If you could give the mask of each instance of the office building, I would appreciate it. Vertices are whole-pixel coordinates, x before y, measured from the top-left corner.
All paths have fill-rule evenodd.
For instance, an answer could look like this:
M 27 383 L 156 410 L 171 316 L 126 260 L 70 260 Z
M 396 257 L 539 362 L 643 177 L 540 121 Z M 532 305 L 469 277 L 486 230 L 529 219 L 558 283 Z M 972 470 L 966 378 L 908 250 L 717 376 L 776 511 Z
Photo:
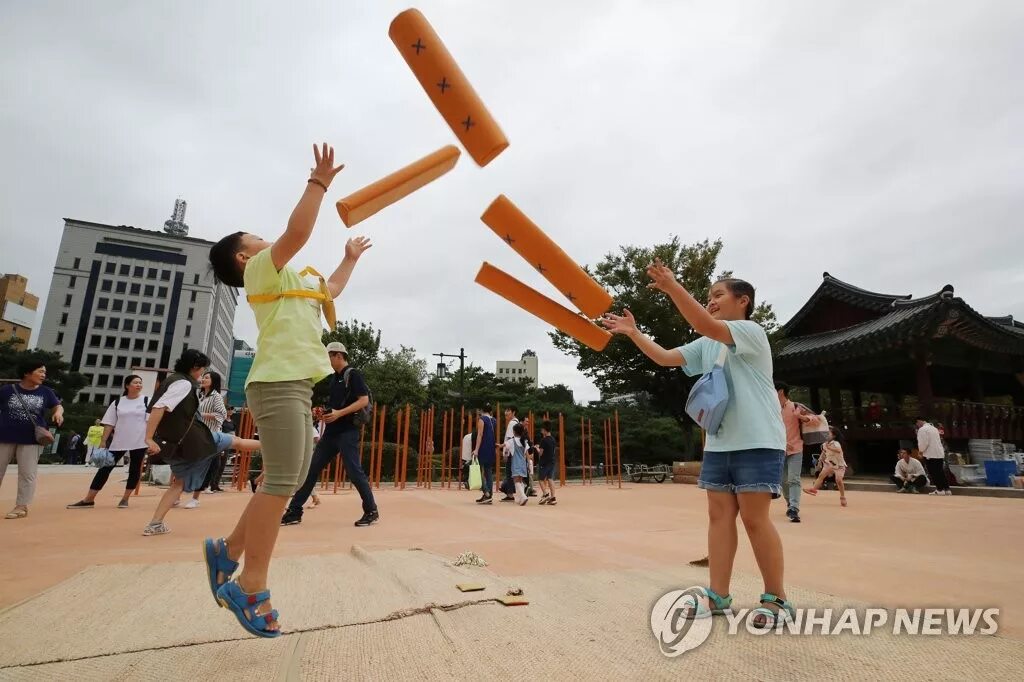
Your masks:
M 27 292 L 27 278 L 17 274 L 5 274 L 0 280 L 0 340 L 16 339 L 21 342 L 19 348 L 27 350 L 35 321 L 38 302 L 38 297 Z
M 198 348 L 210 357 L 210 368 L 226 376 L 232 360 L 233 326 L 239 291 L 215 281 L 207 258 L 212 242 L 187 236 L 188 228 L 184 222 L 185 202 L 179 200 L 163 232 L 66 218 L 38 342 L 40 348 L 60 352 L 73 368 L 91 377 L 91 382 L 76 399 L 104 404 L 120 393 L 123 377 L 138 368 L 161 372 L 170 368 L 185 348 Z
M 522 355 L 520 360 L 512 361 L 496 361 L 496 377 L 510 381 L 529 381 L 530 387 L 537 388 L 539 379 L 538 359 L 535 352 L 531 350 L 525 350 Z

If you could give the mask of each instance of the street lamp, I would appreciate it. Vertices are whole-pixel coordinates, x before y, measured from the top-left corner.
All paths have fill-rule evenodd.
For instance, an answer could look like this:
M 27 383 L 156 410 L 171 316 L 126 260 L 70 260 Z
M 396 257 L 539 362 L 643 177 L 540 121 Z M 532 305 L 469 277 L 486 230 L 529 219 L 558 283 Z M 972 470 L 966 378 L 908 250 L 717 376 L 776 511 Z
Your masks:
M 464 348 L 460 348 L 459 355 L 443 353 L 436 353 L 432 355 L 441 358 L 437 366 L 437 377 L 444 378 L 447 374 L 447 368 L 444 362 L 445 358 L 449 357 L 454 359 L 458 358 L 460 362 L 460 390 L 459 395 L 461 400 L 465 400 L 464 391 L 464 387 L 465 377 L 464 373 L 466 356 L 464 352 Z

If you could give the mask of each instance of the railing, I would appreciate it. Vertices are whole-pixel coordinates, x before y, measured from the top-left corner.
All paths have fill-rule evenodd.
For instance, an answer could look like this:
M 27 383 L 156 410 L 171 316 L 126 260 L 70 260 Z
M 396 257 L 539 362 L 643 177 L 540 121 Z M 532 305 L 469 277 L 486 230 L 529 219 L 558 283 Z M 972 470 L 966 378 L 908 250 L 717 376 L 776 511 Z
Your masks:
M 933 401 L 928 420 L 941 426 L 947 439 L 969 439 L 973 438 L 996 439 L 1013 442 L 1024 442 L 1024 407 L 946 400 Z M 837 413 L 829 412 L 829 421 L 844 426 L 850 438 L 865 439 L 909 438 L 913 436 L 914 419 L 918 413 L 917 406 L 864 406 L 859 408 L 845 407 Z

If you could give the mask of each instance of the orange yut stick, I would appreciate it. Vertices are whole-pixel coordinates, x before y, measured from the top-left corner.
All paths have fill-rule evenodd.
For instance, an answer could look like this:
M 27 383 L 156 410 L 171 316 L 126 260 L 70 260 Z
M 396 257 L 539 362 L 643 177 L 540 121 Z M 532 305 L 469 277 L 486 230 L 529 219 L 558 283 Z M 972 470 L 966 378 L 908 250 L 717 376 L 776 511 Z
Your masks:
M 456 164 L 461 152 L 454 146 L 448 145 L 361 189 L 336 202 L 336 207 L 344 224 L 350 228 L 390 205 L 395 203 L 450 171 Z
M 476 282 L 596 351 L 603 351 L 611 338 L 611 334 L 588 320 L 543 295 L 499 269 L 485 262 L 475 278 Z
M 605 313 L 613 305 L 612 297 L 574 260 L 566 253 L 504 195 L 499 195 L 488 207 L 480 219 L 557 289 L 579 310 L 592 319 Z
M 409 9 L 399 14 L 391 23 L 388 34 L 417 79 L 445 121 L 477 164 L 484 167 L 509 146 L 509 142 L 437 34 L 422 13 L 415 9 Z
M 617 409 L 615 412 L 615 432 L 616 454 L 616 472 L 618 482 L 618 486 L 621 490 L 622 483 L 621 474 L 621 445 L 619 425 L 619 415 Z

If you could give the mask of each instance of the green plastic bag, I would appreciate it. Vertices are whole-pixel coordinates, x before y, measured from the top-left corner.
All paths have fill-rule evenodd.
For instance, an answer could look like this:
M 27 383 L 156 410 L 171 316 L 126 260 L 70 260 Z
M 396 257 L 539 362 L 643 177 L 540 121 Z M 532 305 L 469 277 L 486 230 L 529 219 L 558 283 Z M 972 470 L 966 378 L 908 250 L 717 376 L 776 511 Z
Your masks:
M 476 457 L 474 457 L 471 462 L 469 467 L 468 486 L 470 490 L 477 490 L 482 489 L 482 477 L 481 468 Z

